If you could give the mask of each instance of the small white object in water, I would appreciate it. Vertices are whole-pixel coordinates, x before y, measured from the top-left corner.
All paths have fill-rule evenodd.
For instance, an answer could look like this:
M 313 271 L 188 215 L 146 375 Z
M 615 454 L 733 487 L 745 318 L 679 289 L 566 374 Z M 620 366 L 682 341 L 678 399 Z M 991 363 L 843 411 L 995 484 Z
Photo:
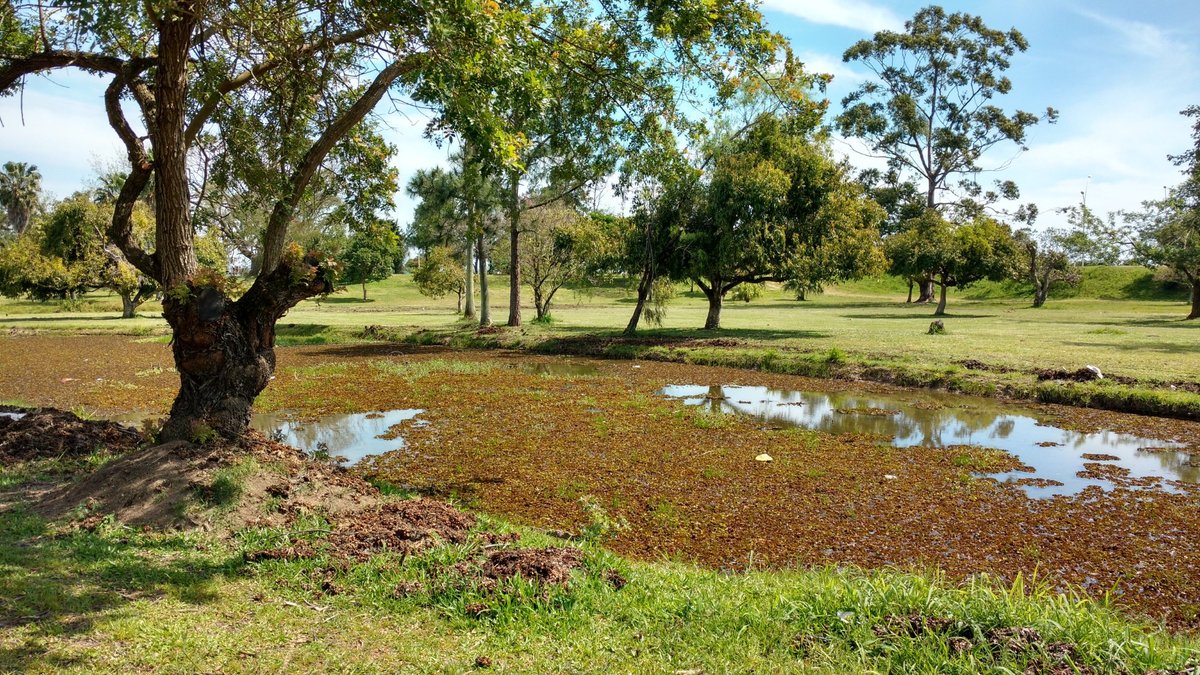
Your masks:
M 894 480 L 898 479 L 896 475 L 889 474 L 885 474 L 884 477 L 887 480 Z
M 761 462 L 770 462 L 774 460 L 769 454 L 763 453 L 756 456 L 755 460 Z

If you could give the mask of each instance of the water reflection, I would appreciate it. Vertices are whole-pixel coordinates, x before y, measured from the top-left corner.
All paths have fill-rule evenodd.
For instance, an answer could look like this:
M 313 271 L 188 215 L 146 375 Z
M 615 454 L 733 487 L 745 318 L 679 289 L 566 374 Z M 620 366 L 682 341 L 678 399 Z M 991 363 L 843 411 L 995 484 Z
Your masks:
M 405 442 L 392 427 L 415 418 L 424 410 L 416 409 L 381 412 L 330 415 L 312 419 L 295 419 L 283 414 L 257 414 L 253 416 L 251 426 L 288 444 L 312 453 L 323 451 L 334 457 L 346 457 L 346 464 L 354 464 L 366 457 L 404 448 Z M 414 424 L 422 423 L 418 419 Z
M 1174 448 L 1180 445 L 1131 435 L 1108 432 L 1085 434 L 1042 424 L 1032 416 L 1004 412 L 995 402 L 932 392 L 908 395 L 903 398 L 857 392 L 829 393 L 775 390 L 764 387 L 728 385 L 716 386 L 674 385 L 663 388 L 661 395 L 682 399 L 685 404 L 704 406 L 713 411 L 749 415 L 769 423 L 791 425 L 837 434 L 864 433 L 891 437 L 896 447 L 974 445 L 1005 450 L 1035 469 L 1035 473 L 1013 472 L 992 475 L 1003 482 L 1033 477 L 1060 481 L 1062 486 L 1021 486 L 1031 498 L 1076 493 L 1092 484 L 1110 490 L 1111 482 L 1095 478 L 1080 478 L 1076 473 L 1085 470 L 1083 452 L 1114 455 L 1119 459 L 1103 462 L 1128 469 L 1130 478 L 1163 477 L 1192 483 L 1200 482 L 1200 467 L 1191 466 L 1189 454 L 1167 450 L 1151 453 L 1137 451 L 1141 447 Z

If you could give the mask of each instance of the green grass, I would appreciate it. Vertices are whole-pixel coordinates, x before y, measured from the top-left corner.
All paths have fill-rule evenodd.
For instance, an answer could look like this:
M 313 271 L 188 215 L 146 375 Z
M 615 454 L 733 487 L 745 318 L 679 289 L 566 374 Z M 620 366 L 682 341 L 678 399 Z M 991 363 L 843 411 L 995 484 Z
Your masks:
M 324 522 L 309 516 L 290 530 L 246 530 L 230 542 L 195 533 L 145 533 L 106 520 L 92 531 L 56 528 L 25 512 L 0 513 L 0 671 L 89 673 L 158 670 L 170 672 L 245 671 L 465 672 L 485 655 L 497 670 L 517 672 L 868 672 L 1024 672 L 1055 641 L 1073 644 L 1080 665 L 1106 672 L 1178 667 L 1196 654 L 1197 642 L 1133 623 L 1106 608 L 1019 579 L 1008 585 L 981 576 L 964 585 L 948 584 L 934 574 L 828 568 L 730 574 L 672 562 L 631 562 L 588 544 L 584 566 L 565 589 L 514 579 L 489 592 L 459 581 L 449 570 L 480 555 L 479 543 L 442 546 L 418 557 L 381 553 L 364 563 L 342 568 L 325 558 L 247 563 L 243 554 L 306 537 L 319 543 Z M 991 647 L 985 636 L 995 627 L 1033 627 L 1043 638 L 1040 648 L 1012 651 Z M 948 620 L 945 630 L 906 632 L 889 628 L 889 617 L 913 614 Z M 520 529 L 523 546 L 559 543 L 534 531 Z M 962 654 L 950 653 L 948 636 L 966 636 L 971 646 Z M 606 581 L 613 569 L 629 582 L 619 590 Z M 484 518 L 486 529 L 509 532 L 511 526 Z M 661 509 L 664 521 L 671 520 L 669 503 Z

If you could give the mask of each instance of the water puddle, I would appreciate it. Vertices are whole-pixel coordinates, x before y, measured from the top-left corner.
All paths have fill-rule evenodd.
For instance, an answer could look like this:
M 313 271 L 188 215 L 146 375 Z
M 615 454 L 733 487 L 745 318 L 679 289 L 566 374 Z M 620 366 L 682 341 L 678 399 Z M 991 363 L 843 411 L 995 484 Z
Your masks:
M 835 434 L 864 433 L 891 437 L 896 447 L 972 445 L 1005 450 L 1036 471 L 1032 473 L 1015 471 L 988 475 L 1006 483 L 1031 478 L 1054 480 L 1063 485 L 1019 485 L 1028 495 L 1035 498 L 1075 494 L 1092 484 L 1110 490 L 1114 483 L 1102 477 L 1106 472 L 1121 473 L 1125 479 L 1167 478 L 1190 483 L 1200 482 L 1200 466 L 1193 466 L 1189 454 L 1172 450 L 1181 445 L 1111 431 L 1086 434 L 1042 424 L 1033 416 L 1004 412 L 993 401 L 931 392 L 911 393 L 904 398 L 856 392 L 826 393 L 776 390 L 758 386 L 721 386 L 671 385 L 659 391 L 664 396 L 681 399 L 687 405 L 705 405 L 715 412 L 748 415 L 766 423 L 802 427 Z M 1161 489 L 1177 491 L 1165 483 Z M 1155 448 L 1153 453 L 1139 448 Z
M 414 420 L 414 426 L 424 422 L 414 419 L 424 410 L 408 409 L 379 412 L 331 415 L 308 419 L 297 419 L 284 413 L 257 414 L 252 417 L 251 426 L 275 439 L 319 456 L 344 457 L 346 465 L 352 465 L 367 457 L 405 448 L 405 441 L 393 427 L 403 422 Z

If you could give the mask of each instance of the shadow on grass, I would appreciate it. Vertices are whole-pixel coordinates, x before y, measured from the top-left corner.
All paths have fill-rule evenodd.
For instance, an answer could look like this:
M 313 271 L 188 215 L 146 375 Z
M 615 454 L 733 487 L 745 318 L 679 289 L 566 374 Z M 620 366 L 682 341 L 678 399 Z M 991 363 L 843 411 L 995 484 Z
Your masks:
M 1178 342 L 1174 342 L 1143 340 L 1123 340 L 1118 342 L 1102 345 L 1106 348 L 1124 351 L 1149 351 L 1174 354 L 1187 353 L 1200 353 L 1200 344 L 1189 344 Z M 1065 342 L 1066 345 L 1090 348 L 1098 347 L 1096 343 L 1086 342 Z
M 0 647 L 0 672 L 22 672 L 32 669 L 57 669 L 85 664 L 55 656 L 41 639 L 81 636 L 91 632 L 99 618 L 132 601 L 168 596 L 193 604 L 209 603 L 215 598 L 208 583 L 217 576 L 235 573 L 244 563 L 240 555 L 223 560 L 198 552 L 194 542 L 182 534 L 144 535 L 118 527 L 55 533 L 43 519 L 22 510 L 0 512 L 0 629 L 31 627 L 23 644 Z
M 931 321 L 939 319 L 977 319 L 996 318 L 999 314 L 969 314 L 950 312 L 941 316 L 937 316 L 927 307 L 925 312 L 915 310 L 911 313 L 865 314 L 852 315 L 844 314 L 839 316 L 843 318 L 858 319 L 881 319 L 885 320 L 898 319 L 906 319 L 913 320 L 926 319 Z

